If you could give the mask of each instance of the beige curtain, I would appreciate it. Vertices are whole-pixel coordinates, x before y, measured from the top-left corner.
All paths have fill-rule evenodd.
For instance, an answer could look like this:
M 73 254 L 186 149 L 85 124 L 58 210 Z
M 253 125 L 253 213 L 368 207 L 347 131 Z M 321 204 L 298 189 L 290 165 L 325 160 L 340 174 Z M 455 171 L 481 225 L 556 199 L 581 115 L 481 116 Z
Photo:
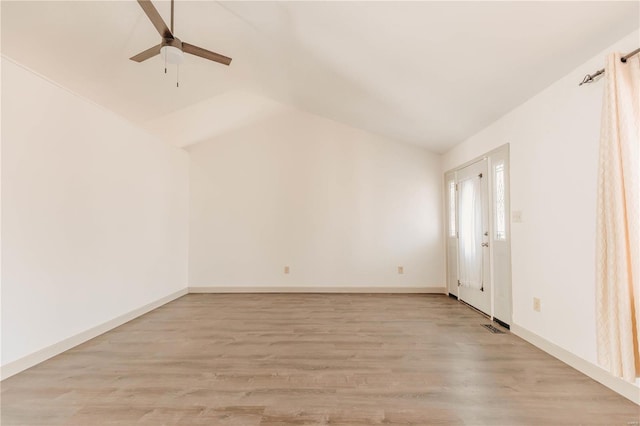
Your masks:
M 640 290 L 639 286 L 640 270 L 639 211 L 640 176 L 640 55 L 628 59 L 626 63 L 621 62 L 619 53 L 612 53 L 606 58 L 598 180 L 597 223 L 597 291 L 597 334 L 598 360 L 601 366 L 616 376 L 632 382 L 640 375 Z
M 482 194 L 481 179 L 478 175 L 460 181 L 459 220 L 459 273 L 460 285 L 480 290 L 483 288 L 483 255 L 481 243 L 483 239 L 482 222 Z

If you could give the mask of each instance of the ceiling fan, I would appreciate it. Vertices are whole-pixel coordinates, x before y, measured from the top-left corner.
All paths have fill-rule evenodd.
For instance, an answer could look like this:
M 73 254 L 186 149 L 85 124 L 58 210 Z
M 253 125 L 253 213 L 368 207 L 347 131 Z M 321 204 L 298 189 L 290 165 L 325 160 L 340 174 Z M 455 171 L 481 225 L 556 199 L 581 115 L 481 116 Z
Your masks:
M 162 38 L 161 43 L 142 52 L 130 58 L 132 61 L 141 62 L 160 54 L 162 54 L 165 60 L 172 64 L 179 64 L 183 62 L 184 58 L 184 53 L 188 53 L 197 56 L 226 65 L 230 64 L 232 59 L 223 55 L 198 47 L 182 41 L 173 35 L 174 9 L 174 0 L 171 0 L 171 28 L 170 30 L 150 0 L 137 0 L 139 4 L 145 13 L 157 30 Z

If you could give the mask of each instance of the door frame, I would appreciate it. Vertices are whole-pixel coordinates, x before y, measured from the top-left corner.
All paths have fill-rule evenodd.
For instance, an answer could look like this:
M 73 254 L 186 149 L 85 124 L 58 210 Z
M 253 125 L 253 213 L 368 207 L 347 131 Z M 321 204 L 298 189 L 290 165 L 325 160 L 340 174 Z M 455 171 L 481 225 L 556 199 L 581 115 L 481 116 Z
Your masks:
M 447 289 L 450 296 L 459 299 L 459 292 L 456 285 L 452 287 L 453 284 L 457 284 L 458 264 L 458 258 L 452 259 L 451 245 L 455 243 L 455 252 L 457 257 L 457 235 L 454 243 L 450 237 L 449 219 L 450 221 L 449 186 L 452 175 L 456 186 L 458 183 L 457 172 L 473 164 L 486 159 L 488 171 L 488 184 L 489 222 L 489 231 L 490 235 L 489 254 L 491 297 L 491 310 L 487 314 L 494 319 L 496 297 L 501 292 L 507 296 L 502 297 L 511 305 L 504 308 L 499 319 L 500 323 L 509 326 L 512 322 L 512 308 L 513 304 L 511 286 L 512 288 L 511 265 L 511 221 L 510 198 L 510 145 L 506 143 L 482 155 L 444 172 L 443 176 L 444 198 L 445 203 L 444 214 L 445 218 L 444 222 L 446 274 Z M 496 291 L 496 285 L 495 281 L 496 271 L 494 247 L 495 229 L 495 187 L 494 164 L 496 157 L 505 163 L 504 175 L 505 179 L 505 225 L 506 237 L 504 241 L 507 248 L 507 258 L 502 265 L 498 265 L 502 270 L 506 282 L 501 284 L 501 288 Z M 458 227 L 458 206 L 456 202 L 455 220 L 457 233 Z M 451 276 L 455 269 L 456 277 Z M 452 267 L 452 262 L 455 262 L 455 268 Z
M 447 289 L 449 296 L 458 298 L 458 288 L 457 284 L 458 270 L 458 240 L 457 191 L 457 180 L 455 171 L 449 171 L 444 174 L 444 210 L 445 218 L 444 223 L 446 276 Z M 452 214 L 450 209 L 452 200 L 455 207 Z M 451 188 L 450 184 L 454 184 L 454 188 Z M 451 227 L 453 220 L 453 229 Z

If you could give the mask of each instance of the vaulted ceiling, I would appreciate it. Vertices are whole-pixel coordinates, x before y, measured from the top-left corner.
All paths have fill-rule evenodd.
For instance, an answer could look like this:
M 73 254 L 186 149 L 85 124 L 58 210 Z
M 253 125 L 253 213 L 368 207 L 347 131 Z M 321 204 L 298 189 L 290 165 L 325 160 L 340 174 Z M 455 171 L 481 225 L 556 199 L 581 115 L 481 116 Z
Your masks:
M 159 42 L 159 36 L 135 1 L 2 1 L 2 54 L 143 126 L 181 146 L 206 137 L 208 123 L 217 129 L 241 125 L 277 104 L 284 104 L 395 139 L 421 145 L 436 152 L 443 152 L 489 124 L 613 42 L 640 27 L 639 2 L 456 2 L 254 2 L 238 1 L 225 2 L 177 0 L 175 6 L 175 34 L 183 40 L 234 58 L 230 68 L 189 55 L 179 69 L 180 88 L 176 88 L 176 67 L 170 67 L 167 75 L 160 56 L 139 64 L 127 58 Z M 168 23 L 170 6 L 166 1 L 153 2 Z M 190 134 L 185 126 L 200 126 L 196 136 Z M 188 122 L 194 110 L 202 123 Z

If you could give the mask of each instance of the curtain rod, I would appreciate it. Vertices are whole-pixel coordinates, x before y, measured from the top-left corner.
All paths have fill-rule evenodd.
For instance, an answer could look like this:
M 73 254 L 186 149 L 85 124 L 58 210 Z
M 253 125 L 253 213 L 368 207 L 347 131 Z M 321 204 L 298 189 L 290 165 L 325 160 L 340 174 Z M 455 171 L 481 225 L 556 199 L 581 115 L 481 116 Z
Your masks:
M 580 86 L 586 83 L 590 83 L 594 81 L 596 77 L 597 77 L 605 72 L 604 68 L 597 71 L 593 74 L 587 74 L 579 85 Z M 622 57 L 621 58 L 621 62 L 626 63 L 627 59 L 639 53 L 640 53 L 640 48 L 633 51 Z

